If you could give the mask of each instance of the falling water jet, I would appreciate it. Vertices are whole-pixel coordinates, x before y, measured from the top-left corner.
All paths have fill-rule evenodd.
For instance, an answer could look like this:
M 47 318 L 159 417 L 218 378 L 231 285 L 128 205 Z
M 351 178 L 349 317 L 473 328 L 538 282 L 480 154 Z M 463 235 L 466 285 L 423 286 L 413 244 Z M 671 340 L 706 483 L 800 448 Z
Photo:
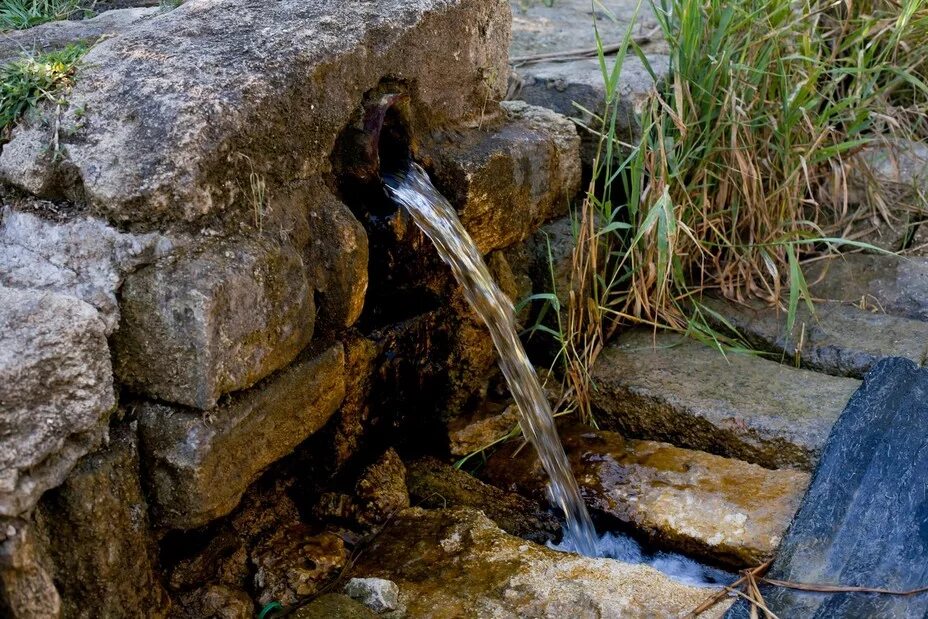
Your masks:
M 553 415 L 535 372 L 517 336 L 513 306 L 494 281 L 478 249 L 458 218 L 455 210 L 432 184 L 426 172 L 414 162 L 405 162 L 397 170 L 385 171 L 383 178 L 386 191 L 394 201 L 407 209 L 417 225 L 434 243 L 442 259 L 450 266 L 468 301 L 486 324 L 498 353 L 500 366 L 520 411 L 522 431 L 535 448 L 548 475 L 550 494 L 555 504 L 563 511 L 566 521 L 565 540 L 569 548 L 589 556 L 598 555 L 595 531 L 555 427 Z

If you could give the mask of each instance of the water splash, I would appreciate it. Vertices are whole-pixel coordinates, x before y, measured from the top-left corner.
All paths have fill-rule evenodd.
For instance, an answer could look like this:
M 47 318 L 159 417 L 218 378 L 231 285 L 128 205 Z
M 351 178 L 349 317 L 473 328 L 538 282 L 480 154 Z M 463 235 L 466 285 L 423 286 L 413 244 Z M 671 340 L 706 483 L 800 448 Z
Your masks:
M 517 336 L 513 306 L 494 281 L 475 244 L 459 220 L 455 210 L 432 184 L 426 172 L 412 162 L 407 170 L 384 176 L 384 182 L 388 193 L 393 200 L 407 209 L 415 222 L 434 243 L 441 257 L 451 268 L 469 303 L 487 325 L 498 353 L 500 366 L 520 411 L 522 431 L 538 452 L 540 460 L 549 476 L 549 489 L 555 503 L 564 513 L 566 521 L 565 539 L 569 540 L 572 549 L 588 556 L 596 556 L 595 531 L 555 427 L 552 412 L 534 370 Z
M 715 587 L 733 582 L 737 578 L 731 573 L 705 565 L 683 555 L 661 551 L 650 553 L 644 550 L 636 540 L 624 534 L 608 532 L 595 540 L 595 556 L 614 559 L 627 563 L 649 565 L 676 581 L 693 586 L 708 587 Z M 547 543 L 549 548 L 562 551 L 577 551 L 571 540 L 564 539 L 558 544 Z

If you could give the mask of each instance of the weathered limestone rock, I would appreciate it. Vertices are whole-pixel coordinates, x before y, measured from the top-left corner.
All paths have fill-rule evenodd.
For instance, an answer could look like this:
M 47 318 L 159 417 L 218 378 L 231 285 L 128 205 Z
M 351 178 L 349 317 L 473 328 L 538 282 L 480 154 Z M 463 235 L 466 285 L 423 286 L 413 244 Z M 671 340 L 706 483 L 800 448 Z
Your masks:
M 331 451 L 329 458 L 332 470 L 337 471 L 352 458 L 363 441 L 366 423 L 370 413 L 370 397 L 375 360 L 379 352 L 374 342 L 363 337 L 349 337 L 343 341 L 346 369 L 346 396 L 333 421 L 332 436 L 324 442 Z
M 560 534 L 561 525 L 555 516 L 538 502 L 533 501 L 515 493 L 508 493 L 495 486 L 489 485 L 466 473 L 434 459 L 426 458 L 411 462 L 407 467 L 407 483 L 412 503 L 418 507 L 431 508 L 446 508 L 465 507 L 479 509 L 507 533 L 539 543 L 544 543 L 555 540 Z
M 669 617 L 678 616 L 698 606 L 710 594 L 708 590 L 675 582 L 651 567 L 561 553 L 509 535 L 500 530 L 481 512 L 467 508 L 429 511 L 414 507 L 401 513 L 373 542 L 369 551 L 363 554 L 351 573 L 355 577 L 378 577 L 394 581 L 400 589 L 400 602 L 406 606 L 409 617 L 575 617 L 579 619 L 605 617 Z M 704 616 L 717 618 L 725 609 L 724 603 Z
M 595 51 L 596 47 L 592 6 L 583 0 L 563 0 L 553 3 L 513 1 L 513 31 L 511 55 L 514 72 L 511 78 L 509 98 L 524 100 L 531 104 L 545 107 L 578 120 L 581 125 L 596 128 L 592 114 L 602 115 L 606 98 L 602 72 L 595 54 L 563 54 L 567 52 Z M 625 58 L 617 89 L 617 128 L 623 139 L 634 140 L 640 133 L 639 116 L 647 95 L 654 85 L 652 76 L 634 53 Z M 635 15 L 638 4 L 624 0 L 608 0 L 602 4 L 612 15 L 596 9 L 596 24 L 605 46 L 619 44 Z M 657 24 L 647 5 L 641 5 L 633 34 L 642 40 L 649 34 L 652 42 L 642 44 L 649 62 L 659 79 L 666 75 L 669 65 L 665 43 L 656 30 Z M 583 129 L 582 159 L 587 166 L 592 164 L 599 138 Z M 562 54 L 561 58 L 536 58 L 545 54 Z M 610 68 L 613 58 L 606 58 Z
M 546 220 L 566 213 L 571 199 L 578 193 L 580 180 L 579 138 L 572 123 L 564 117 L 543 108 L 530 106 L 519 100 L 501 104 L 506 116 L 503 126 L 486 131 L 475 130 L 456 135 L 446 144 L 438 143 L 432 176 L 436 185 L 456 207 L 462 222 L 483 254 L 506 247 L 527 236 Z
M 93 44 L 102 37 L 117 35 L 144 19 L 157 15 L 160 10 L 156 7 L 148 8 L 130 8 L 108 11 L 89 19 L 77 20 L 64 20 L 41 24 L 25 30 L 6 31 L 0 41 L 0 64 L 5 64 L 24 55 L 33 55 L 60 50 L 73 43 Z
M 196 590 L 178 596 L 178 607 L 176 611 L 178 619 L 252 619 L 255 615 L 254 605 L 247 593 L 221 585 L 211 584 Z
M 833 375 L 860 378 L 880 359 L 891 357 L 903 357 L 922 365 L 928 357 L 928 323 L 861 309 L 855 306 L 836 303 L 816 303 L 814 315 L 810 314 L 804 303 L 800 303 L 793 332 L 786 333 L 787 313 L 758 302 L 747 305 L 740 305 L 707 296 L 703 301 L 705 305 L 719 314 L 756 348 L 777 352 L 790 359 L 798 358 L 803 367 Z
M 341 619 L 376 619 L 377 615 L 365 606 L 345 595 L 328 593 L 318 597 L 309 604 L 298 609 L 292 615 L 293 619 L 331 619 L 337 617 Z
M 395 513 L 409 507 L 410 501 L 406 483 L 406 468 L 396 451 L 390 448 L 375 462 L 366 468 L 356 484 L 355 493 L 362 507 L 359 516 L 359 522 L 363 525 L 374 525 L 384 523 Z
M 393 581 L 377 578 L 352 578 L 345 586 L 344 590 L 347 595 L 363 604 L 378 614 L 398 610 L 400 606 L 399 597 L 399 589 Z
M 466 456 L 486 448 L 511 432 L 519 422 L 520 418 L 519 408 L 514 404 L 504 405 L 490 402 L 486 402 L 470 417 L 460 416 L 449 421 L 449 437 L 451 454 L 457 456 Z
M 597 418 L 603 426 L 633 437 L 670 442 L 676 445 L 742 459 L 771 468 L 790 467 L 812 470 L 833 423 L 860 383 L 856 380 L 830 376 L 792 367 L 758 356 L 730 353 L 724 355 L 717 350 L 677 334 L 639 330 L 626 333 L 614 344 L 604 349 L 593 370 L 593 405 L 603 414 Z
M 861 308 L 917 320 L 928 321 L 928 259 L 919 257 L 903 258 L 895 256 L 863 254 L 849 254 L 829 260 L 817 262 L 805 275 L 811 286 L 811 293 L 817 298 L 854 304 Z
M 320 187 L 315 190 L 320 195 L 309 211 L 309 241 L 302 255 L 313 286 L 320 293 L 318 310 L 320 321 L 334 328 L 344 328 L 353 325 L 359 318 L 363 309 L 368 283 L 368 239 L 363 226 L 353 215 L 348 207 L 336 198 L 326 189 Z
M 61 616 L 61 599 L 48 570 L 47 559 L 42 554 L 30 525 L 24 521 L 18 520 L 0 520 L 0 589 L 0 614 L 11 619 L 56 619 Z
M 210 243 L 190 254 L 177 255 L 140 270 L 128 277 L 121 292 L 122 321 L 114 338 L 116 375 L 129 389 L 148 396 L 201 409 L 211 409 L 222 394 L 250 387 L 272 372 L 287 365 L 309 343 L 314 330 L 315 310 L 312 292 L 298 251 L 270 240 L 234 239 Z
M 10 287 L 53 291 L 76 297 L 92 305 L 99 311 L 108 335 L 116 328 L 119 320 L 117 293 L 126 275 L 140 267 L 166 256 L 185 241 L 158 234 L 134 234 L 121 232 L 97 219 L 80 216 L 68 220 L 54 221 L 40 217 L 37 213 L 55 214 L 48 205 L 37 202 L 30 205 L 37 212 L 26 212 L 5 207 L 0 214 L 0 284 Z
M 905 359 L 887 359 L 876 364 L 835 425 L 810 488 L 780 548 L 768 577 L 790 581 L 905 590 L 923 587 L 928 580 L 928 548 L 925 524 L 928 520 L 928 499 L 924 477 L 928 464 L 928 372 Z M 765 585 L 762 592 L 767 606 L 780 617 L 924 617 L 928 611 L 928 597 L 924 594 L 908 596 L 876 595 L 865 593 L 812 593 Z M 748 608 L 739 605 L 729 616 L 749 617 Z
M 593 509 L 610 515 L 634 527 L 656 543 L 669 549 L 699 556 L 736 567 L 754 566 L 771 558 L 798 507 L 809 481 L 808 473 L 789 470 L 772 471 L 753 464 L 657 442 L 628 440 L 613 432 L 591 430 L 577 426 L 560 433 L 585 500 Z M 494 453 L 482 473 L 494 484 L 543 498 L 547 479 L 536 454 L 525 448 L 514 459 L 512 447 Z
M 48 553 L 54 567 L 55 581 L 63 602 L 63 616 L 88 619 L 114 616 L 165 617 L 169 601 L 152 567 L 147 508 L 140 484 L 137 445 L 134 429 L 124 424 L 113 428 L 108 446 L 81 459 L 63 485 L 46 493 L 39 504 L 38 518 L 49 546 Z
M 314 533 L 305 526 L 299 524 L 274 532 L 253 551 L 251 559 L 256 568 L 254 582 L 258 595 L 257 601 L 261 606 L 275 600 L 287 606 L 296 605 L 316 593 L 342 570 L 348 558 L 348 552 L 341 538 L 331 532 Z
M 0 434 L 0 516 L 16 516 L 31 509 L 43 492 L 61 483 L 81 456 L 93 450 L 106 436 L 108 419 L 115 407 L 111 366 L 104 325 L 95 309 L 81 300 L 55 293 L 11 289 L 0 286 Z
M 286 0 L 271 6 L 257 0 L 233 0 L 219 4 L 196 0 L 140 23 L 120 36 L 99 43 L 88 54 L 60 122 L 47 122 L 57 111 L 16 130 L 0 156 L 0 178 L 37 194 L 85 199 L 94 210 L 115 221 L 147 225 L 191 223 L 223 212 L 231 224 L 250 220 L 254 209 L 247 185 L 252 173 L 264 178 L 272 209 L 274 192 L 297 179 L 310 179 L 329 171 L 329 156 L 339 131 L 348 124 L 365 94 L 387 76 L 409 92 L 415 109 L 429 116 L 430 126 L 453 125 L 478 116 L 488 100 L 498 100 L 503 92 L 511 18 L 505 0 L 435 0 L 334 3 L 324 0 Z M 59 129 L 60 156 L 55 160 L 48 151 L 56 125 Z
M 337 344 L 315 356 L 308 355 L 251 389 L 235 396 L 211 413 L 212 421 L 197 413 L 161 404 L 145 403 L 138 407 L 142 453 L 156 525 L 185 529 L 199 526 L 228 513 L 237 505 L 243 493 L 264 468 L 290 452 L 300 443 L 324 425 L 339 406 L 345 394 L 345 369 L 342 345 Z

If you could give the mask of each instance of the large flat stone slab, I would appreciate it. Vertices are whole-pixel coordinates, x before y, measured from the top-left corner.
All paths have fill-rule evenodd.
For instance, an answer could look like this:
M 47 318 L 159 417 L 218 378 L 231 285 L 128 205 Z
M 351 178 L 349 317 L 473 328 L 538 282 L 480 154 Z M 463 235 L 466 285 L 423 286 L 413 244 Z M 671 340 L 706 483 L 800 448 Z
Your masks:
M 161 404 L 143 403 L 138 406 L 138 413 L 143 463 L 156 524 L 165 527 L 185 529 L 194 528 L 230 512 L 238 503 L 243 493 L 265 468 L 285 455 L 323 426 L 337 409 L 345 395 L 345 360 L 341 344 L 337 344 L 318 354 L 308 355 L 251 389 L 236 396 L 213 411 L 209 418 L 198 412 Z
M 571 201 L 580 189 L 581 174 L 579 155 L 580 139 L 573 124 L 565 117 L 544 108 L 530 106 L 518 100 L 502 103 L 506 121 L 497 129 L 469 131 L 437 146 L 433 180 L 459 211 L 460 218 L 482 253 L 506 247 L 528 236 L 547 220 L 566 214 Z
M 592 509 L 611 516 L 629 525 L 659 546 L 736 567 L 754 566 L 771 558 L 799 504 L 809 480 L 808 473 L 791 470 L 769 470 L 753 464 L 652 441 L 625 440 L 617 433 L 574 426 L 561 428 L 560 434 L 585 501 Z M 513 456 L 518 444 L 500 450 L 490 458 L 482 474 L 494 484 L 541 498 L 545 497 L 547 478 L 534 450 L 522 449 Z
M 811 292 L 814 297 L 826 300 L 853 304 L 861 308 L 915 320 L 928 321 L 928 258 L 865 254 L 850 254 L 817 262 L 807 271 L 806 276 L 811 285 Z
M 636 330 L 625 334 L 614 344 L 604 349 L 593 370 L 593 404 L 599 412 L 599 424 L 630 436 L 668 442 L 681 446 L 745 460 L 771 468 L 792 467 L 809 470 L 814 466 L 833 423 L 859 384 L 857 380 L 830 376 L 788 366 L 760 356 L 722 352 L 673 333 Z
M 393 0 L 343 3 L 326 0 L 286 0 L 269 5 L 259 0 L 192 1 L 139 23 L 117 37 L 103 41 L 87 52 L 64 111 L 52 108 L 16 130 L 0 156 L 0 177 L 16 186 L 47 197 L 67 197 L 89 203 L 94 210 L 115 221 L 151 226 L 178 225 L 220 217 L 235 226 L 253 219 L 253 194 L 247 189 L 253 174 L 264 180 L 270 200 L 293 181 L 311 179 L 330 170 L 329 157 L 338 135 L 356 114 L 365 94 L 387 78 L 410 94 L 416 113 L 428 116 L 430 128 L 452 125 L 478 117 L 489 100 L 499 100 L 504 89 L 511 17 L 505 0 Z M 49 149 L 57 130 L 59 149 Z
M 810 313 L 804 303 L 800 303 L 792 332 L 786 332 L 787 318 L 786 312 L 762 303 L 738 304 L 707 296 L 702 302 L 721 316 L 757 349 L 774 352 L 786 360 L 797 361 L 805 368 L 837 376 L 862 378 L 877 361 L 891 357 L 904 357 L 922 366 L 928 356 L 928 323 L 860 308 L 852 305 L 831 302 L 815 303 L 815 314 Z
M 114 338 L 116 376 L 125 386 L 139 394 L 200 409 L 210 409 L 223 394 L 250 387 L 270 373 L 287 365 L 309 342 L 314 332 L 315 312 L 313 294 L 300 253 L 295 248 L 269 239 L 239 238 L 210 243 L 143 268 L 127 278 L 121 292 L 121 322 Z
M 923 587 L 928 581 L 928 487 L 924 481 L 928 465 L 928 372 L 905 359 L 887 359 L 876 364 L 835 425 L 807 495 L 778 552 L 768 577 L 796 582 L 833 584 L 901 590 Z M 765 585 L 763 593 L 767 606 L 780 617 L 924 617 L 928 612 L 928 594 L 905 597 L 864 593 L 812 593 Z M 728 616 L 749 617 L 747 608 L 741 605 Z
M 675 617 L 690 611 L 704 601 L 711 590 L 676 582 L 650 566 L 605 559 L 595 559 L 559 552 L 504 533 L 480 511 L 464 508 L 431 511 L 413 508 L 401 512 L 375 539 L 351 571 L 351 576 L 387 578 L 398 584 L 401 604 L 407 607 L 407 616 L 421 618 L 470 617 L 521 617 L 590 619 L 604 617 Z M 704 616 L 718 616 L 724 611 L 724 604 Z
M 32 508 L 44 491 L 61 484 L 80 457 L 97 447 L 107 434 L 107 422 L 115 406 L 112 372 L 105 326 L 94 308 L 81 300 L 55 293 L 12 289 L 0 286 L 0 439 L 0 516 L 16 516 Z

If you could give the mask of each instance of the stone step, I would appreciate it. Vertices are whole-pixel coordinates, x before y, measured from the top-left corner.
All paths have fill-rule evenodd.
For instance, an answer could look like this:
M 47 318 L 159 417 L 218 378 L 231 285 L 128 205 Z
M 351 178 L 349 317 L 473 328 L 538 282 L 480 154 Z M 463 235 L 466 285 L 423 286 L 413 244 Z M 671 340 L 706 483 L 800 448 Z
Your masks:
M 593 402 L 601 425 L 633 437 L 670 442 L 676 445 L 741 459 L 770 468 L 792 467 L 809 470 L 813 467 L 834 421 L 860 383 L 856 380 L 830 376 L 791 367 L 754 355 L 730 353 L 723 355 L 717 350 L 677 334 L 636 330 L 625 334 L 601 354 L 593 370 Z
M 809 481 L 809 473 L 792 470 L 770 470 L 746 462 L 652 441 L 627 440 L 615 432 L 591 430 L 583 426 L 561 427 L 560 434 L 585 500 L 593 510 L 607 514 L 629 525 L 661 547 L 736 567 L 753 566 L 770 559 L 798 507 Z M 540 498 L 545 497 L 547 477 L 535 452 L 512 443 L 492 455 L 481 473 L 493 484 Z
M 787 313 L 760 302 L 742 305 L 716 298 L 707 297 L 702 300 L 704 305 L 724 318 L 745 340 L 758 349 L 771 351 L 798 361 L 802 367 L 832 375 L 862 378 L 877 361 L 891 357 L 903 357 L 923 366 L 928 355 L 928 322 L 882 313 L 878 313 L 849 304 L 832 302 L 816 303 L 814 316 L 804 304 L 800 303 L 792 332 L 786 333 Z
M 849 254 L 832 259 L 820 261 L 807 270 L 806 277 L 811 286 L 811 293 L 816 299 L 853 304 L 863 309 L 915 320 L 928 321 L 928 258 L 920 257 L 907 258 L 891 255 Z

